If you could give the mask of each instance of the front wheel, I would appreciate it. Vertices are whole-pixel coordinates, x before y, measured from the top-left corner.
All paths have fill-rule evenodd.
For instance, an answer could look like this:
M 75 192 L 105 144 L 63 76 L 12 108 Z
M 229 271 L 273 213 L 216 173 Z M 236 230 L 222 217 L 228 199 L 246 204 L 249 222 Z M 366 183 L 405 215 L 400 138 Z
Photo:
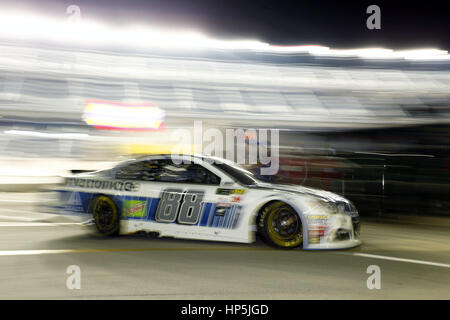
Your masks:
M 93 215 L 94 223 L 98 232 L 106 236 L 114 236 L 119 234 L 120 217 L 118 209 L 115 203 L 110 197 L 101 195 L 103 196 L 98 196 L 92 200 L 91 206 Z
M 258 220 L 258 230 L 264 241 L 270 245 L 281 248 L 289 249 L 301 246 L 303 239 L 302 225 L 300 217 L 292 207 L 282 202 L 274 202 L 264 208 Z

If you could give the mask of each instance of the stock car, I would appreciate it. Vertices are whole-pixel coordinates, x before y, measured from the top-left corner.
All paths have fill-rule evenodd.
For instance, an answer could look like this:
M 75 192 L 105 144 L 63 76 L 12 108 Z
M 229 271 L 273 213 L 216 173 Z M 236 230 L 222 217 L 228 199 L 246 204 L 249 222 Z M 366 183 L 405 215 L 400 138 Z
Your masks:
M 254 174 L 235 163 L 221 158 L 195 155 L 149 155 L 121 162 L 110 169 L 67 176 L 59 187 L 60 201 L 58 213 L 82 219 L 89 218 L 99 233 L 108 236 L 145 232 L 164 237 L 248 243 L 254 242 L 258 234 L 267 244 L 280 248 L 327 249 L 340 249 L 354 247 L 361 243 L 359 232 L 359 215 L 354 205 L 345 198 L 330 192 L 300 186 L 265 183 L 257 179 Z

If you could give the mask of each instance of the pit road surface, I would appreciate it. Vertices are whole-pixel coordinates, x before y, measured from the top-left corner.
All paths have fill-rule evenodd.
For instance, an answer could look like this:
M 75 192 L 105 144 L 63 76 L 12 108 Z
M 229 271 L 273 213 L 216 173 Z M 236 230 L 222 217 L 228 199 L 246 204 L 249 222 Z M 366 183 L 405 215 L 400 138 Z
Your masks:
M 323 251 L 279 250 L 268 247 L 259 240 L 253 244 L 239 244 L 195 241 L 163 238 L 154 239 L 144 235 L 123 236 L 116 238 L 103 238 L 92 232 L 90 228 L 74 224 L 35 211 L 33 202 L 22 206 L 4 204 L 0 210 L 0 299 L 450 299 L 450 231 L 448 227 L 437 227 L 366 222 L 362 224 L 361 230 L 363 245 L 354 249 L 338 251 Z M 71 264 L 81 267 L 81 290 L 70 290 L 66 288 L 67 269 Z M 381 268 L 381 290 L 368 290 L 366 283 L 369 275 L 366 270 L 372 264 Z

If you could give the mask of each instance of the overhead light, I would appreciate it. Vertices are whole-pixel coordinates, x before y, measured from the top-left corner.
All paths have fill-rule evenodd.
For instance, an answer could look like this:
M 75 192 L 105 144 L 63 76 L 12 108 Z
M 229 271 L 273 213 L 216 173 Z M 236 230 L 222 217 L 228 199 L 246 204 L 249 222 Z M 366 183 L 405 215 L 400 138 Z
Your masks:
M 143 26 L 115 27 L 83 19 L 77 23 L 70 23 L 64 19 L 57 19 L 24 13 L 0 10 L 0 37 L 10 39 L 33 40 L 45 40 L 71 44 L 79 44 L 99 46 L 106 45 L 119 45 L 127 47 L 144 48 L 163 48 L 189 50 L 206 49 L 241 50 L 248 50 L 272 53 L 308 53 L 312 55 L 336 57 L 356 57 L 366 59 L 396 59 L 419 60 L 449 60 L 450 56 L 447 51 L 435 49 L 422 49 L 399 51 L 383 48 L 339 49 L 331 49 L 325 46 L 317 45 L 282 46 L 269 44 L 256 40 L 223 40 L 211 38 L 197 31 L 170 31 L 155 27 Z
M 135 130 L 157 130 L 165 128 L 163 121 L 166 113 L 155 104 L 136 104 L 89 100 L 86 103 L 83 115 L 83 121 L 99 129 Z

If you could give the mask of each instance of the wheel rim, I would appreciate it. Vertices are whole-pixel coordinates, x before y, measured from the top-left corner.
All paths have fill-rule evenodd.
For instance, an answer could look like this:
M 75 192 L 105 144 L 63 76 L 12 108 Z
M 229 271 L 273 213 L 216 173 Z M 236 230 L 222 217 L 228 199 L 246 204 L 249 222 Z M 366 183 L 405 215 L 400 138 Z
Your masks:
M 117 215 L 117 211 L 116 207 L 114 203 L 110 198 L 102 196 L 98 198 L 95 204 L 94 211 L 95 222 L 97 227 L 99 231 L 104 233 L 108 232 L 112 230 L 116 227 Z
M 297 213 L 291 208 L 284 205 L 275 209 L 269 214 L 267 222 L 268 232 L 270 239 L 276 244 L 283 247 L 294 247 L 299 246 L 302 242 L 303 238 L 301 221 Z

